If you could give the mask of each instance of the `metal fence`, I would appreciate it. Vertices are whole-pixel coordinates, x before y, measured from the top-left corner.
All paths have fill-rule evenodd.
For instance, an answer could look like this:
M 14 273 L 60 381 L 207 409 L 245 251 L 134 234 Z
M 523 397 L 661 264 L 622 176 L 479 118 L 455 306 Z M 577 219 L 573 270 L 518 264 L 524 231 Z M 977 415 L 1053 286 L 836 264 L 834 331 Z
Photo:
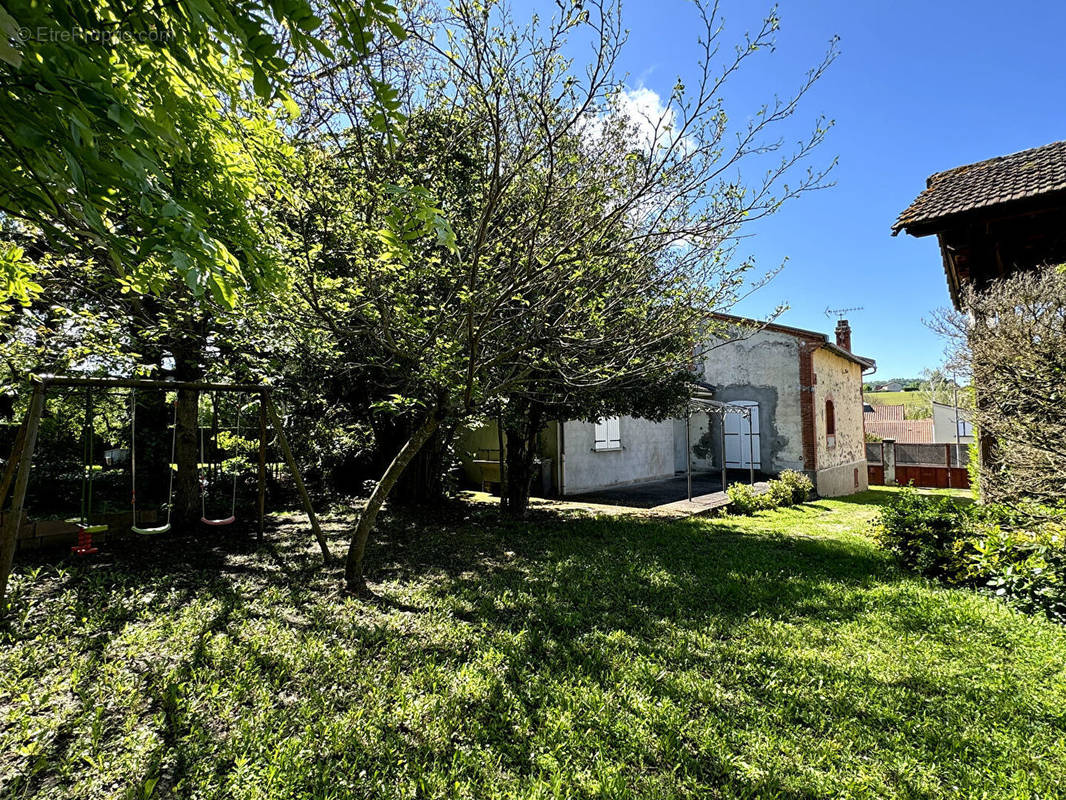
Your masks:
M 897 443 L 889 441 L 866 444 L 869 484 L 874 485 L 909 485 L 936 488 L 965 488 L 969 486 L 969 477 L 967 467 L 969 460 L 969 445 Z
M 958 445 L 949 443 L 932 444 L 928 443 L 895 443 L 896 463 L 902 465 L 950 466 L 954 468 L 966 468 L 969 462 L 969 444 Z M 866 447 L 866 460 L 872 464 L 882 464 L 884 442 L 867 442 Z

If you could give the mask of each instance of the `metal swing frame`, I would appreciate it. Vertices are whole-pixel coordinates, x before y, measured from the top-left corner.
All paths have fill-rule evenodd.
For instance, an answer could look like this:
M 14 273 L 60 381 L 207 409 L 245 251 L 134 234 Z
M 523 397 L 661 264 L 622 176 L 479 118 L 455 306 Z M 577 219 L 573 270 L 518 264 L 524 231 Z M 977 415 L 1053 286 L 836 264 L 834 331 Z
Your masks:
M 13 559 L 18 532 L 25 507 L 25 500 L 37 437 L 48 391 L 53 388 L 76 387 L 86 388 L 206 392 L 234 392 L 256 397 L 260 403 L 259 415 L 257 541 L 262 543 L 265 524 L 266 451 L 268 426 L 273 428 L 281 453 L 292 476 L 325 563 L 332 563 L 332 558 L 273 401 L 272 387 L 259 384 L 216 383 L 200 381 L 174 381 L 149 379 L 40 375 L 31 378 L 32 391 L 28 409 L 16 438 L 12 453 L 0 475 L 0 514 L 3 520 L 0 530 L 0 604 L 4 597 Z

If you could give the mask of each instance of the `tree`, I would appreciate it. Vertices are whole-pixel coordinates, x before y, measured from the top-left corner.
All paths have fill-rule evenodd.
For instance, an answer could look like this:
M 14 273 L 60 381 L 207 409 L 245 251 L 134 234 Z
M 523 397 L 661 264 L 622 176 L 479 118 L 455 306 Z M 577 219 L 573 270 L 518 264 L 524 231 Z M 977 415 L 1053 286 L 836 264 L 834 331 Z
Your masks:
M 38 225 L 55 250 L 74 244 L 95 253 L 114 279 L 136 293 L 160 293 L 159 281 L 173 275 L 198 297 L 206 293 L 222 305 L 233 306 L 235 291 L 270 276 L 272 253 L 261 238 L 257 200 L 277 181 L 278 115 L 259 112 L 263 105 L 295 111 L 286 91 L 290 59 L 312 50 L 328 51 L 316 33 L 325 23 L 305 0 L 144 3 L 106 0 L 84 3 L 68 0 L 48 3 L 14 2 L 0 10 L 0 87 L 0 212 Z M 381 0 L 358 4 L 334 0 L 325 5 L 330 24 L 340 31 L 339 41 L 358 55 L 381 29 L 402 35 L 391 6 Z M 17 295 L 31 285 L 24 263 L 5 259 L 5 275 Z M 211 205 L 202 204 L 204 193 L 211 195 Z
M 83 316 L 87 308 L 124 328 L 124 347 L 142 358 L 128 369 L 171 373 L 179 379 L 196 380 L 205 376 L 216 317 L 285 282 L 277 247 L 280 234 L 269 210 L 288 196 L 287 176 L 293 155 L 284 126 L 299 110 L 288 93 L 295 65 L 311 57 L 361 66 L 379 38 L 404 38 L 393 7 L 383 0 L 357 3 L 329 0 L 314 10 L 305 0 L 149 3 L 98 0 L 94 2 L 10 3 L 0 13 L 0 143 L 0 214 L 40 231 L 32 251 L 10 243 L 0 259 L 0 301 L 29 307 L 44 291 L 37 267 L 52 254 L 68 253 L 85 266 L 61 293 L 66 319 L 76 319 L 76 331 L 87 339 L 100 318 Z M 197 519 L 197 392 L 179 392 L 176 484 L 178 520 Z M 387 135 L 396 121 L 386 84 L 370 76 L 362 102 L 379 135 Z M 55 290 L 65 276 L 52 272 L 48 286 Z M 102 354 L 93 354 L 92 365 L 100 368 Z
M 353 592 L 366 592 L 362 557 L 379 509 L 409 463 L 442 426 L 470 417 L 546 380 L 563 390 L 607 391 L 653 375 L 677 373 L 689 363 L 708 314 L 741 291 L 749 264 L 731 259 L 740 225 L 774 211 L 787 199 L 823 184 L 824 170 L 809 171 L 792 185 L 781 182 L 822 140 L 826 127 L 819 122 L 809 139 L 779 157 L 762 179 L 746 186 L 734 174 L 741 162 L 765 159 L 782 147 L 766 133 L 795 112 L 798 101 L 832 60 L 833 52 L 805 77 L 795 95 L 763 108 L 736 132 L 723 111 L 722 86 L 749 57 L 772 46 L 776 16 L 717 67 L 720 37 L 716 8 L 697 8 L 706 36 L 699 80 L 691 91 L 679 85 L 655 119 L 631 113 L 613 68 L 625 39 L 616 5 L 564 3 L 552 20 L 518 27 L 504 4 L 457 1 L 448 7 L 436 28 L 410 37 L 420 60 L 397 58 L 394 63 L 419 71 L 389 82 L 419 88 L 403 98 L 409 125 L 384 170 L 374 170 L 379 159 L 357 129 L 334 139 L 334 154 L 360 163 L 370 180 L 337 193 L 316 188 L 293 212 L 314 224 L 297 223 L 296 257 L 305 261 L 302 292 L 319 330 L 344 345 L 336 348 L 399 387 L 379 408 L 409 421 L 410 434 L 383 471 L 351 536 L 345 582 Z M 593 56 L 579 68 L 565 57 L 571 43 L 588 35 Z M 416 122 L 431 112 L 437 156 L 429 159 Z M 315 83 L 338 108 L 350 84 Z M 421 196 L 416 184 L 439 205 L 406 207 Z M 385 197 L 407 213 L 389 211 Z
M 992 283 L 984 291 L 966 290 L 962 299 L 967 314 L 941 310 L 929 324 L 948 338 L 951 363 L 970 374 L 976 394 L 974 420 L 982 445 L 980 492 L 985 499 L 1014 501 L 1025 497 L 1051 503 L 1060 503 L 1066 491 L 1061 465 L 1066 457 L 1066 417 L 1062 387 L 1066 384 L 1066 272 L 1061 268 L 1047 267 L 1038 271 L 1017 273 Z

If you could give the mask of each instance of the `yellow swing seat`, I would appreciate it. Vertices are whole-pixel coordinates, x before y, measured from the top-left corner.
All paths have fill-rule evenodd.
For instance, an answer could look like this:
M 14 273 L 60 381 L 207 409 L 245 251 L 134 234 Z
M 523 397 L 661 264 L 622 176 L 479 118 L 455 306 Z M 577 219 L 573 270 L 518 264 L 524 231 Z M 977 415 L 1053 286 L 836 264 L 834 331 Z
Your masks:
M 95 534 L 108 531 L 109 527 L 107 524 L 85 525 L 79 524 L 78 526 L 81 531 L 88 534 Z
M 161 526 L 149 528 L 134 526 L 136 525 L 131 526 L 131 530 L 137 534 L 146 535 L 153 535 L 165 533 L 171 529 L 171 523 L 167 523 Z

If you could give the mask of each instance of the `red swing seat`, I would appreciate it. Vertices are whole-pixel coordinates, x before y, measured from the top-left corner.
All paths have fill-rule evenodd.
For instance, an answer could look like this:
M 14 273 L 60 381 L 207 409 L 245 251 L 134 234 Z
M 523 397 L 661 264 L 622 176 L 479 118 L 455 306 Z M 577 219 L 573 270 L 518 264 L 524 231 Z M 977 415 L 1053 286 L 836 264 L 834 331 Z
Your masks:
M 229 525 L 236 521 L 235 514 L 223 519 L 209 519 L 205 517 L 201 517 L 201 522 L 207 525 L 216 527 Z

